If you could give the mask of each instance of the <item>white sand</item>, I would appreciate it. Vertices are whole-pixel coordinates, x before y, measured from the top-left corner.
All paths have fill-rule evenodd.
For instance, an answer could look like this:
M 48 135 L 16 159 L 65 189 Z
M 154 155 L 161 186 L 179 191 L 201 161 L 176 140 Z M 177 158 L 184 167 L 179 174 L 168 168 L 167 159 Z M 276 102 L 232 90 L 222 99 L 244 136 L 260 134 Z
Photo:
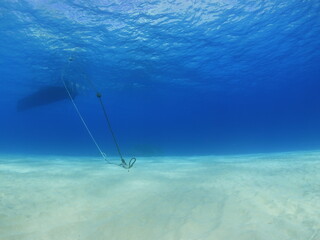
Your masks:
M 139 158 L 135 167 L 129 173 L 123 169 L 105 164 L 99 159 L 42 157 L 16 158 L 0 157 L 0 240 L 7 240 L 117 240 L 207 240 L 320 240 L 320 152 L 293 153 L 235 156 L 172 158 Z

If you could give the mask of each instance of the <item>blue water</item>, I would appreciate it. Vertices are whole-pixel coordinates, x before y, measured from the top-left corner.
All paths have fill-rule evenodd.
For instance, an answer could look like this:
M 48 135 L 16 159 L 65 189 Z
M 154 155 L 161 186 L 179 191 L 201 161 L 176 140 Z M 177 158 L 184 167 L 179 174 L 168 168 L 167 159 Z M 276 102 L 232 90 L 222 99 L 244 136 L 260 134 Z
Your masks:
M 16 108 L 18 100 L 29 95 L 44 86 L 62 86 L 60 77 L 64 68 L 66 78 L 84 88 L 75 101 L 100 145 L 108 155 L 115 155 L 116 151 L 94 91 L 89 88 L 85 78 L 90 79 L 102 94 L 113 128 L 123 152 L 127 156 L 218 154 L 249 153 L 320 149 L 320 0 L 267 1 L 221 0 L 190 1 L 186 0 L 165 1 L 75 0 L 54 1 L 44 0 L 2 0 L 0 4 L 0 154 L 38 154 L 99 155 L 75 112 L 70 100 L 66 100 L 20 112 Z M 73 60 L 68 68 L 68 60 L 71 55 Z

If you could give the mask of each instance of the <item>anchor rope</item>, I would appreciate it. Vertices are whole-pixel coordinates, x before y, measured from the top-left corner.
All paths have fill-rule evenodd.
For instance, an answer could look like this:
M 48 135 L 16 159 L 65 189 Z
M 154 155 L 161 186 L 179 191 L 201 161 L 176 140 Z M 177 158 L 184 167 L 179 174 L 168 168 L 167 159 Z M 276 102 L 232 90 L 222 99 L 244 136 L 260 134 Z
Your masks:
M 121 159 L 122 161 L 123 159 L 123 157 L 118 143 L 113 130 L 111 126 L 111 124 L 108 116 L 104 105 L 101 98 L 101 94 L 99 93 L 97 93 L 97 97 L 98 97 L 100 103 L 103 110 L 104 115 L 109 129 L 112 136 L 113 140 L 115 144 L 119 155 Z
M 107 123 L 108 128 L 111 134 L 116 147 L 121 160 L 123 163 L 123 156 L 122 154 L 117 140 L 110 122 L 105 106 L 102 100 L 102 95 L 97 89 L 93 83 L 90 79 L 85 77 L 85 78 L 91 86 L 92 88 L 96 93 L 96 95 L 99 100 L 103 113 Z
M 131 159 L 128 164 L 126 162 L 123 157 L 118 143 L 113 130 L 108 116 L 104 105 L 101 98 L 102 95 L 97 91 L 96 95 L 98 98 L 104 114 L 110 132 L 117 149 L 121 162 L 120 164 L 113 163 L 108 160 L 105 153 L 101 150 L 101 148 L 97 142 L 85 121 L 70 92 L 64 79 L 64 75 L 66 69 L 64 68 L 61 75 L 61 79 L 68 95 L 79 117 L 90 137 L 94 143 L 101 155 L 104 160 L 109 164 L 120 166 L 124 168 L 129 170 L 134 164 L 136 162 L 136 158 L 131 158 Z M 72 59 L 70 56 L 67 67 L 68 69 L 72 60 Z M 87 79 L 90 84 L 93 88 L 95 91 L 96 89 L 92 83 L 89 79 Z

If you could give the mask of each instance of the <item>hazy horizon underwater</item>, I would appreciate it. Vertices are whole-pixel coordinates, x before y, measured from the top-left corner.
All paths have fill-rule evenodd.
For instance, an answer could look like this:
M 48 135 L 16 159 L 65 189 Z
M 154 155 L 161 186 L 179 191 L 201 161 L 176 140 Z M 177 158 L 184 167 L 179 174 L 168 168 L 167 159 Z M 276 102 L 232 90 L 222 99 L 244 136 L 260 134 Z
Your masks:
M 274 1 L 214 0 L 193 1 L 187 0 L 108 0 L 1 0 L 0 8 L 0 240 L 85 240 L 89 239 L 138 240 L 271 240 L 320 240 L 320 2 L 315 0 Z

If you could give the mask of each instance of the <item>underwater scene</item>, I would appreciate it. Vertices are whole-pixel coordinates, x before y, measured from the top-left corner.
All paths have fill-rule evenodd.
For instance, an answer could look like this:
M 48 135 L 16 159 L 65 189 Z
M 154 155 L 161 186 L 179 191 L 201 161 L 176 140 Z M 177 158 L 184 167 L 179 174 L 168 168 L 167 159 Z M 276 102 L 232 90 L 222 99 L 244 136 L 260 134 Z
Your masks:
M 320 240 L 320 0 L 246 0 L 0 0 L 0 240 L 232 240 Z

